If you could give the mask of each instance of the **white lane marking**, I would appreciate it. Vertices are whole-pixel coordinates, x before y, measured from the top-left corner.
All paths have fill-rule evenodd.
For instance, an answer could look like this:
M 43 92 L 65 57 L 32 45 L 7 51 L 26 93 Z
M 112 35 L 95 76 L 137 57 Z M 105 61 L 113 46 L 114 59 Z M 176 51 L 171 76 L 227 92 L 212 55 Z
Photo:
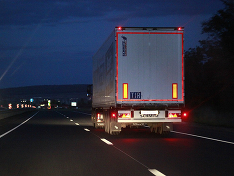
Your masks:
M 28 121 L 36 115 L 39 111 L 37 112 L 29 118 L 17 126 L 12 129 L 1 135 L 0 134 L 0 138 L 1 138 L 13 131 Z
M 155 169 L 149 169 L 149 167 L 148 167 L 133 157 L 121 150 L 115 146 L 112 147 L 114 147 L 121 152 L 132 159 L 140 164 L 146 168 L 153 174 L 157 176 L 166 176 L 164 174 Z
M 111 143 L 108 145 L 112 145 L 113 147 L 121 152 L 125 155 L 132 159 L 141 165 L 146 168 L 150 171 L 151 170 L 157 170 L 155 169 L 151 169 L 136 159 L 125 152 L 118 148 L 119 147 L 114 146 L 114 144 L 107 140 L 103 138 L 102 138 L 95 134 L 91 132 L 91 133 L 100 139 L 104 142 L 107 143 Z M 159 176 L 164 176 L 166 175 L 156 175 Z M 162 173 L 158 171 L 158 173 L 160 173 L 163 174 Z
M 75 123 L 75 125 L 79 125 L 79 123 Z
M 88 129 L 84 128 L 85 131 L 91 131 Z
M 114 144 L 109 141 L 103 138 L 101 138 L 102 141 L 109 145 L 113 145 Z
M 210 140 L 221 142 L 230 144 L 234 145 L 234 142 L 231 142 L 217 139 L 213 138 L 206 137 L 192 134 L 180 132 L 174 131 L 170 131 L 172 132 L 185 135 L 196 137 Z
M 155 169 L 148 169 L 150 172 L 156 176 L 167 176 L 157 170 Z

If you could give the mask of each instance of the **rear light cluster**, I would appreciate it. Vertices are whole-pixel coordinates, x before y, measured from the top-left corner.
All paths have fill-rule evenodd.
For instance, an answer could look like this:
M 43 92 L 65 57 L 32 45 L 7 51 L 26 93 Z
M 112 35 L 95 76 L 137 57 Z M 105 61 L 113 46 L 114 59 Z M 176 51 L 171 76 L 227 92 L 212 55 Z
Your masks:
M 182 110 L 168 110 L 168 116 L 166 117 L 171 118 L 181 118 L 181 114 L 182 116 L 181 111 Z
M 168 116 L 168 118 L 180 118 L 181 117 L 181 113 L 169 113 Z
M 118 111 L 118 118 L 133 118 L 134 117 L 133 113 L 134 111 L 125 110 L 122 110 Z
M 187 112 L 183 112 L 175 110 L 173 111 L 168 111 L 168 118 L 185 118 L 189 115 L 188 114 Z
M 131 114 L 129 113 L 119 113 L 118 116 L 120 118 L 131 118 Z
M 103 116 L 103 114 L 98 113 L 97 116 L 97 122 L 103 122 L 104 121 Z

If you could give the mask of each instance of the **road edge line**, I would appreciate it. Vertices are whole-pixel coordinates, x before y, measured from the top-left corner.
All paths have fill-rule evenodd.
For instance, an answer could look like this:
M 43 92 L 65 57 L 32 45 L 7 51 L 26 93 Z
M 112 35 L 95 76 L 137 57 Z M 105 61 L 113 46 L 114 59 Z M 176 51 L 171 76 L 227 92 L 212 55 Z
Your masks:
M 39 111 L 37 112 L 29 118 L 17 126 L 10 130 L 6 132 L 1 135 L 0 134 L 0 139 L 11 132 L 23 125 L 23 124 L 27 122 L 36 115 Z
M 230 144 L 234 145 L 234 142 L 231 142 L 218 139 L 207 137 L 197 135 L 186 133 L 174 131 L 170 131 L 172 132 L 185 135 L 196 137 L 210 140 L 221 142 Z

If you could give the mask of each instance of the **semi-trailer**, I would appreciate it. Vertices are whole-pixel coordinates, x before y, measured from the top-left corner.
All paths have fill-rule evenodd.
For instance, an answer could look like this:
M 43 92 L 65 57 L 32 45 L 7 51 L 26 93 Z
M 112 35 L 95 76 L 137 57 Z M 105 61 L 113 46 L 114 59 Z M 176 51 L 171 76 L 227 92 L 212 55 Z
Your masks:
M 185 103 L 184 96 L 185 96 L 184 85 L 185 76 L 184 75 L 184 62 L 183 55 L 184 27 L 116 27 L 93 57 L 93 80 L 92 103 L 92 121 L 95 128 L 103 127 L 107 133 L 114 134 L 119 134 L 122 128 L 137 126 L 148 126 L 152 132 L 161 134 L 173 130 L 173 123 L 181 122 L 182 114 L 182 109 Z

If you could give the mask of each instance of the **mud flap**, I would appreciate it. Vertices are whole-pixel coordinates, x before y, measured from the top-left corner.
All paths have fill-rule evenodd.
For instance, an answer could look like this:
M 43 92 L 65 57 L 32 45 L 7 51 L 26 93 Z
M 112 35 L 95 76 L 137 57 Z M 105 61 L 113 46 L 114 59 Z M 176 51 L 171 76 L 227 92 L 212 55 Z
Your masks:
M 117 122 L 112 121 L 111 123 L 110 121 L 110 134 L 112 134 L 116 133 L 116 134 L 121 132 L 121 124 Z
M 169 123 L 165 122 L 167 123 L 163 123 L 163 131 L 165 132 L 169 132 L 173 130 L 173 123 L 167 122 Z

